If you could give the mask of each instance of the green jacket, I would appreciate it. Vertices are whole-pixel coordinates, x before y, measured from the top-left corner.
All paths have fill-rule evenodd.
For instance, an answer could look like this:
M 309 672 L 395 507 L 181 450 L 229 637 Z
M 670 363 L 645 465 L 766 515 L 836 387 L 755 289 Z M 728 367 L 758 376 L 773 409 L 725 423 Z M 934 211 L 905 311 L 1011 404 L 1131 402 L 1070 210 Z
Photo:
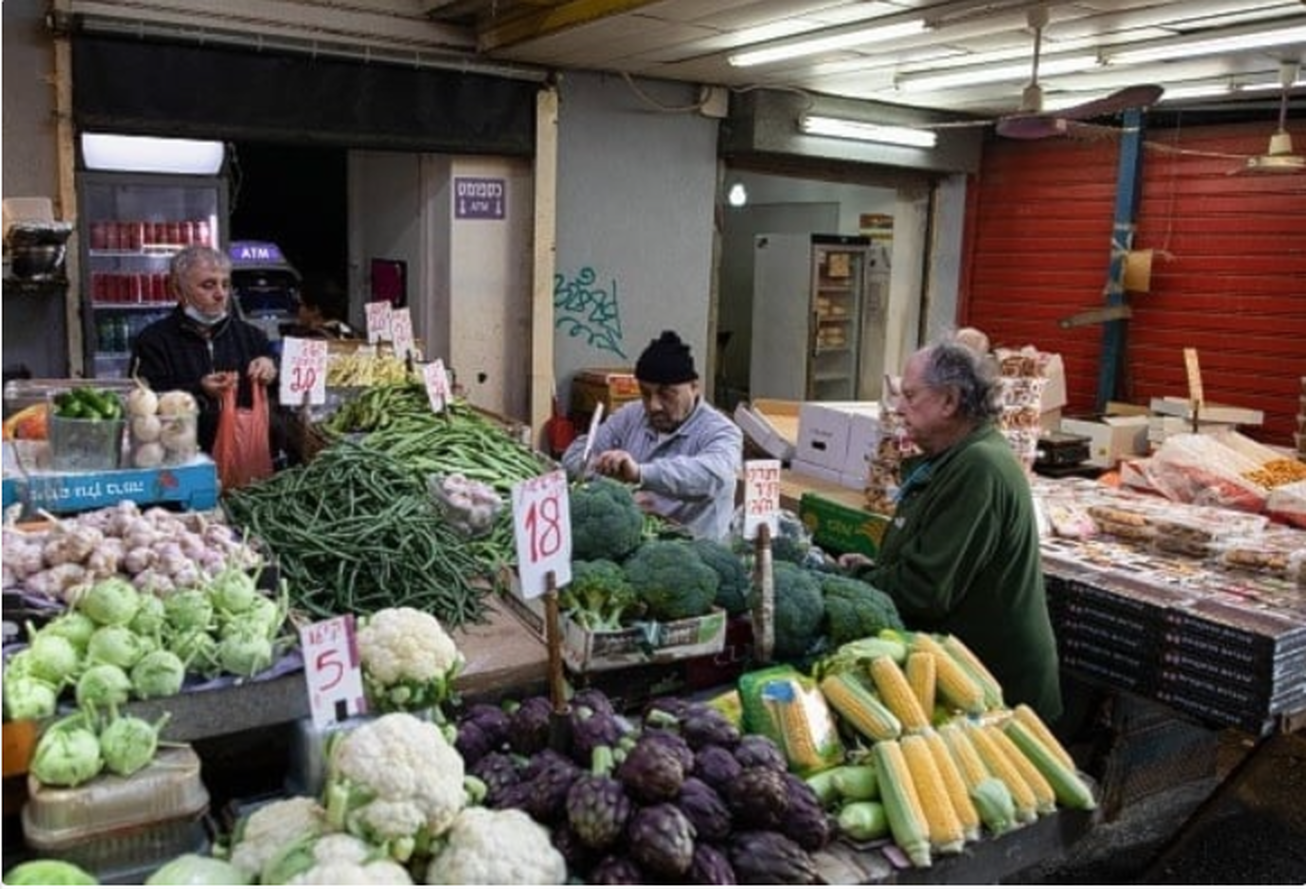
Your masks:
M 933 458 L 917 458 L 903 465 L 904 484 L 897 509 L 884 538 L 875 566 L 863 576 L 867 581 L 891 595 L 909 629 L 954 634 L 970 647 L 1001 683 L 1008 703 L 1028 703 L 1049 723 L 1062 713 L 1056 644 L 1047 606 L 1034 508 L 1027 479 L 1008 442 L 992 424 L 985 424 L 951 449 Z

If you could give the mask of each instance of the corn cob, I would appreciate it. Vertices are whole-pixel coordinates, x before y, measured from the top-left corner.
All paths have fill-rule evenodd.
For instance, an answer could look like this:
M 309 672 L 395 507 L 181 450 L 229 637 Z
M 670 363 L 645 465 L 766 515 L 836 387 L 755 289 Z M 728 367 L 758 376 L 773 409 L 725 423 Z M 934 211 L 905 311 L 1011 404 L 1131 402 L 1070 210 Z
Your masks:
M 940 853 L 957 853 L 963 848 L 965 839 L 962 825 L 956 813 L 947 790 L 939 773 L 927 741 L 922 735 L 906 735 L 899 742 L 924 814 L 932 848 Z
M 791 770 L 801 775 L 820 770 L 830 764 L 822 755 L 813 738 L 810 717 L 801 699 L 802 691 L 796 683 L 792 683 L 791 693 L 786 695 L 767 696 L 766 701 L 780 734 L 783 749 Z
M 982 688 L 987 709 L 998 709 L 1005 706 L 1002 687 L 998 681 L 983 663 L 964 642 L 954 635 L 944 636 L 943 647 L 968 673 Z
M 1021 775 L 1033 793 L 1036 801 L 1036 809 L 1039 814 L 1045 814 L 1054 811 L 1056 807 L 1056 797 L 1054 789 L 1046 778 L 1020 749 L 1011 740 L 998 725 L 992 724 L 983 727 L 983 731 L 991 738 L 994 744 Z
M 967 786 L 952 755 L 939 732 L 931 731 L 924 734 L 939 773 L 958 819 L 961 824 L 964 836 L 969 842 L 979 838 L 980 828 L 980 818 L 972 800 Z
M 1076 764 L 1068 752 L 1033 709 L 1024 703 L 1018 705 L 1012 710 L 1014 719 L 1023 725 L 1039 740 L 1049 753 L 1068 769 L 1074 772 L 1077 768 Z
M 912 653 L 907 657 L 905 671 L 907 681 L 927 718 L 933 715 L 935 708 L 936 686 L 936 659 L 931 653 L 922 651 Z
M 974 715 L 984 712 L 986 705 L 984 690 L 948 653 L 937 640 L 925 633 L 917 633 L 913 641 L 913 651 L 929 652 L 936 657 L 936 691 L 944 700 L 968 714 Z
M 929 867 L 932 862 L 927 823 L 901 747 L 897 741 L 887 740 L 876 743 L 872 749 L 872 756 L 880 781 L 881 799 L 894 840 L 916 867 Z
M 904 674 L 901 667 L 886 655 L 872 659 L 870 666 L 870 675 L 883 702 L 899 720 L 904 731 L 911 732 L 925 730 L 930 724 L 929 719 L 923 710 Z
M 1005 754 L 984 731 L 980 726 L 972 725 L 967 727 L 967 735 L 986 767 L 994 777 L 999 778 L 1008 788 L 1015 804 L 1017 821 L 1021 823 L 1030 823 L 1038 818 L 1038 802 L 1032 790 L 1020 771 L 1008 759 Z
M 897 717 L 858 680 L 850 674 L 843 673 L 826 676 L 820 683 L 820 688 L 830 706 L 857 732 L 872 741 L 882 741 L 897 738 L 901 733 L 902 727 Z
M 1000 779 L 989 776 L 972 789 L 970 795 L 985 826 L 996 836 L 1001 835 L 1016 826 L 1015 809 L 1009 789 Z
M 1054 790 L 1057 802 L 1066 807 L 1091 810 L 1097 806 L 1090 788 L 1079 776 L 1073 766 L 1068 768 L 1059 760 L 1024 722 L 1016 718 L 1008 721 L 1004 726 L 1005 734 L 1011 741 L 1043 775 Z
M 980 783 L 991 776 L 965 731 L 958 724 L 952 723 L 940 727 L 940 734 L 949 750 L 968 791 L 974 793 Z

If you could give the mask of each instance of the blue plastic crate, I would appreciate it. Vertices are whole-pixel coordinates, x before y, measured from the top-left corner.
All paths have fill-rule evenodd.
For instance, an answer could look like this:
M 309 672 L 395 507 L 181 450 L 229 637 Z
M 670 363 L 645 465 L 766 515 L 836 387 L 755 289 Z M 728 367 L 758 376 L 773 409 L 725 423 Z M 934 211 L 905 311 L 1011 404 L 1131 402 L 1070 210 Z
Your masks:
M 219 485 L 215 464 L 206 456 L 186 464 L 148 469 L 131 469 L 84 473 L 32 473 L 21 479 L 5 479 L 3 505 L 21 502 L 31 514 L 41 509 L 54 514 L 81 512 L 114 505 L 127 499 L 141 505 L 168 505 L 187 510 L 200 511 L 214 508 L 218 503 Z

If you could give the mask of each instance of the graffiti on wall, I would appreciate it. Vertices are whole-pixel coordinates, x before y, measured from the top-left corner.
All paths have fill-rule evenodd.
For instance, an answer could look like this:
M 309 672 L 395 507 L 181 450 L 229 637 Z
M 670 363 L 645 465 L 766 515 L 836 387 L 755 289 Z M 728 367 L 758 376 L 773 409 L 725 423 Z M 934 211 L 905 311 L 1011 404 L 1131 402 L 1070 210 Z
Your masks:
M 597 275 L 593 267 L 585 266 L 570 282 L 561 274 L 555 274 L 554 304 L 555 312 L 555 328 L 563 330 L 572 338 L 584 338 L 591 347 L 614 354 L 625 359 L 616 281 L 612 281 L 608 290 L 596 286 Z

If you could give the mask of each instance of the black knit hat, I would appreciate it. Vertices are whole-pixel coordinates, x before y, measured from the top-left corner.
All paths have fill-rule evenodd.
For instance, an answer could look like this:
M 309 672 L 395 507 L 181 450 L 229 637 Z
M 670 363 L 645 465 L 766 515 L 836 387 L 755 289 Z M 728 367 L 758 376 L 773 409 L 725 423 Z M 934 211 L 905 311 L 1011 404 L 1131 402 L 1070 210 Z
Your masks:
M 670 385 L 690 382 L 698 379 L 690 349 L 674 331 L 664 331 L 658 339 L 652 341 L 636 362 L 635 373 L 637 380 L 653 384 Z

